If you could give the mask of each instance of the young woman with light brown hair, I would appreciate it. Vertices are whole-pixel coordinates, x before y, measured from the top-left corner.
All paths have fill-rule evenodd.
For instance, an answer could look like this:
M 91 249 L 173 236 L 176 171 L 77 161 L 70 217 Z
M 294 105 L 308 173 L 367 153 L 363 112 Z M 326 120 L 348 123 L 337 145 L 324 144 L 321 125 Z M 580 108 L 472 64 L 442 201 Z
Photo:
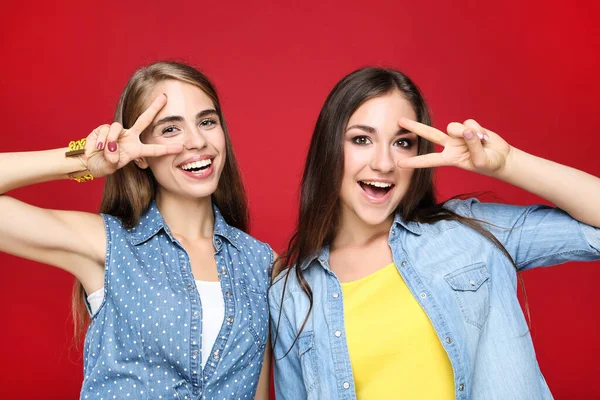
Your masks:
M 74 292 L 74 308 L 80 324 L 86 320 L 81 311 L 91 314 L 84 347 L 84 380 L 81 392 L 81 399 L 121 398 L 166 399 L 268 398 L 269 386 L 268 315 L 266 296 L 274 256 L 271 248 L 249 236 L 246 197 L 217 94 L 209 80 L 196 69 L 180 63 L 158 62 L 136 71 L 121 95 L 113 124 L 99 126 L 83 140 L 74 140 L 68 148 L 36 152 L 0 154 L 0 193 L 36 183 L 70 177 L 80 182 L 107 176 L 100 215 L 83 212 L 41 209 L 5 195 L 0 196 L 0 251 L 58 267 L 72 273 L 80 283 Z

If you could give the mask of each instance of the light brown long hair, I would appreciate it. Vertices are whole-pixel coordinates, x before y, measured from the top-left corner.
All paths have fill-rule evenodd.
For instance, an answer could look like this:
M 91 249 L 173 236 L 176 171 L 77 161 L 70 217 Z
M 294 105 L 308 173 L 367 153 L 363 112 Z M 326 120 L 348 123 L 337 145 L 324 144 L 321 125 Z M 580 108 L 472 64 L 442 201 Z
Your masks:
M 244 231 L 248 231 L 248 211 L 245 191 L 218 96 L 214 86 L 206 76 L 191 66 L 176 62 L 157 62 L 137 70 L 129 80 L 121 95 L 115 114 L 114 121 L 122 124 L 125 129 L 130 128 L 143 112 L 153 88 L 157 83 L 167 80 L 175 80 L 190 84 L 199 88 L 211 99 L 218 115 L 224 132 L 226 147 L 226 161 L 216 190 L 212 198 L 228 224 Z M 134 162 L 129 164 L 106 177 L 100 212 L 119 218 L 125 227 L 131 228 L 137 224 L 140 218 L 147 210 L 155 197 L 157 183 L 150 169 L 140 169 Z M 83 301 L 85 292 L 80 282 L 76 281 L 73 289 L 72 308 L 76 343 L 80 343 L 83 333 L 89 322 L 89 317 Z
M 400 92 L 410 104 L 415 112 L 417 121 L 431 126 L 431 117 L 423 95 L 417 86 L 404 74 L 396 70 L 370 67 L 360 69 L 349 74 L 336 84 L 324 103 L 314 129 L 302 179 L 300 195 L 300 207 L 296 231 L 289 242 L 287 250 L 282 256 L 281 271 L 287 271 L 279 279 L 285 279 L 281 302 L 283 304 L 289 273 L 294 273 L 302 289 L 309 299 L 310 307 L 296 340 L 304 328 L 313 306 L 313 296 L 311 288 L 305 278 L 301 267 L 324 247 L 331 244 L 338 230 L 340 217 L 340 195 L 344 162 L 343 137 L 349 118 L 362 104 L 371 99 L 396 91 Z M 495 236 L 482 226 L 485 222 L 461 216 L 446 208 L 436 200 L 432 168 L 415 169 L 407 191 L 396 210 L 404 220 L 425 223 L 433 223 L 443 220 L 454 220 L 466 225 L 475 230 L 498 247 L 511 262 L 516 270 L 516 265 L 508 252 Z M 417 151 L 418 155 L 430 153 L 434 150 L 434 144 L 419 137 Z M 278 332 L 281 315 L 280 309 L 276 332 Z M 524 289 L 520 275 L 521 287 Z

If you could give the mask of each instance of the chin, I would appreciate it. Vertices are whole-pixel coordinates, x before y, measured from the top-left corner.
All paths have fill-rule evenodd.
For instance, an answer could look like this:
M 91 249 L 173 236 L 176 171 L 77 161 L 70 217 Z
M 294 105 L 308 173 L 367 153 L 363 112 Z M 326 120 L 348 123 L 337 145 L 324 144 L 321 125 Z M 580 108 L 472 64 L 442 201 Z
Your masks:
M 391 210 L 385 209 L 376 210 L 378 209 L 369 209 L 357 210 L 357 216 L 366 224 L 375 226 L 383 224 L 391 218 L 393 218 L 394 209 Z
M 190 193 L 191 197 L 198 198 L 203 198 L 212 196 L 216 191 L 217 187 L 216 186 L 209 188 L 203 188 L 199 190 L 195 190 Z

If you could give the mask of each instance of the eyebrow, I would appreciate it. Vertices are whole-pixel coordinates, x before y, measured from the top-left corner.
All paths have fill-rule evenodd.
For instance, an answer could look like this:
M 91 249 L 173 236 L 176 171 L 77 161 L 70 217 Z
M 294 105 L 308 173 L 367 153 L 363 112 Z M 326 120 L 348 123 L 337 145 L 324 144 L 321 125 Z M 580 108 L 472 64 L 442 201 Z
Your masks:
M 177 115 L 172 115 L 162 118 L 157 121 L 152 125 L 151 130 L 153 130 L 159 125 L 171 122 L 180 122 L 184 121 L 184 117 Z M 207 110 L 200 111 L 195 117 L 196 120 L 203 118 L 209 115 L 219 115 L 215 109 L 205 109 Z
M 357 129 L 365 131 L 366 133 L 373 134 L 377 133 L 376 129 L 370 126 L 366 125 L 356 124 L 358 125 L 353 125 L 347 128 L 346 131 L 347 132 L 352 129 Z M 400 128 L 396 133 L 395 135 L 404 135 L 412 133 L 412 132 L 404 128 Z

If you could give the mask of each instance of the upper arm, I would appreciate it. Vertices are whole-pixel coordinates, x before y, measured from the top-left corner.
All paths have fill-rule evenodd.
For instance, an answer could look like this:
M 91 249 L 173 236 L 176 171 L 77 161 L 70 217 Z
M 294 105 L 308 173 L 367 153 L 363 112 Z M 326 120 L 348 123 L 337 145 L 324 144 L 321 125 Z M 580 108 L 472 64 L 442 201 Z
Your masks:
M 106 239 L 103 221 L 100 215 L 82 212 L 52 210 L 36 207 L 5 195 L 0 195 L 0 251 L 17 256 L 55 266 L 65 270 L 76 276 L 84 285 L 88 289 L 98 289 L 98 283 L 103 281 L 103 271 L 106 246 Z
M 576 220 L 560 209 L 543 205 L 527 206 L 517 206 L 489 203 L 481 203 L 473 200 L 462 202 L 466 216 L 487 222 L 482 225 L 487 229 L 500 241 L 510 254 L 520 270 L 543 265 L 553 265 L 569 261 L 578 260 L 582 261 L 600 258 L 600 229 L 587 225 Z
M 263 362 L 255 396 L 255 400 L 270 400 L 271 376 L 271 366 L 272 352 L 269 339 L 265 348 L 265 352 Z
M 291 349 L 292 345 L 297 346 L 295 342 L 296 334 L 295 330 L 279 305 L 279 302 L 281 294 L 271 293 L 270 298 L 271 338 L 273 345 L 273 367 L 274 383 L 276 398 L 289 399 L 306 399 L 307 395 L 303 381 L 303 376 L 300 361 L 297 350 Z

